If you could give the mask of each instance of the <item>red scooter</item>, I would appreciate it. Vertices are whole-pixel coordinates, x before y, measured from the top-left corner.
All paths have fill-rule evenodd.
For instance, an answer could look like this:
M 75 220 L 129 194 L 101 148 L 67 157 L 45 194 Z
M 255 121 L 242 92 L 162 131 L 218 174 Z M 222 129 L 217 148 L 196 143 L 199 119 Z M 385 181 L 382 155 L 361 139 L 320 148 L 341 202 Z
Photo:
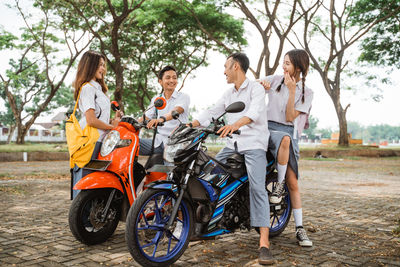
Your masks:
M 162 154 L 154 154 L 148 158 L 148 160 L 144 167 L 138 162 L 139 146 L 139 130 L 147 125 L 144 119 L 141 124 L 132 117 L 124 116 L 121 120 L 117 127 L 110 131 L 104 139 L 97 159 L 91 161 L 83 168 L 92 171 L 73 186 L 73 190 L 81 190 L 72 203 L 69 212 L 69 224 L 72 234 L 81 242 L 88 245 L 101 243 L 107 240 L 114 232 L 120 220 L 125 221 L 130 207 L 135 200 L 137 196 L 145 185 L 156 180 L 166 180 L 168 168 L 167 166 L 160 167 L 163 162 Z M 166 100 L 160 97 L 154 103 L 154 108 L 162 109 L 166 106 Z M 113 110 L 119 109 L 118 105 L 115 101 L 112 106 Z M 150 170 L 155 164 L 160 164 L 159 168 L 153 168 L 156 172 Z M 153 139 L 153 146 L 156 132 L 155 128 Z

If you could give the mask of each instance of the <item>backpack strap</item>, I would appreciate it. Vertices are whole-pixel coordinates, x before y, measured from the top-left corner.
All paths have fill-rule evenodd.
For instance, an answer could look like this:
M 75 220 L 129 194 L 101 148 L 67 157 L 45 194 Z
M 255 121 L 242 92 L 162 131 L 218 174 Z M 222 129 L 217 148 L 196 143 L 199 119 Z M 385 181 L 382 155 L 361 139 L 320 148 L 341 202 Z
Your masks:
M 82 89 L 85 84 L 87 84 L 87 82 L 83 84 L 82 85 L 80 88 L 76 102 L 74 108 L 72 115 L 75 115 L 76 110 L 78 105 L 78 103 Z
M 81 92 L 84 85 L 89 84 L 93 87 L 95 87 L 89 82 L 85 82 L 80 88 L 76 102 L 74 108 L 72 115 L 76 115 L 75 114 L 78 104 Z M 97 119 L 99 119 L 101 115 L 102 111 L 100 107 L 100 113 L 98 117 L 97 115 Z M 95 101 L 97 97 L 95 93 Z

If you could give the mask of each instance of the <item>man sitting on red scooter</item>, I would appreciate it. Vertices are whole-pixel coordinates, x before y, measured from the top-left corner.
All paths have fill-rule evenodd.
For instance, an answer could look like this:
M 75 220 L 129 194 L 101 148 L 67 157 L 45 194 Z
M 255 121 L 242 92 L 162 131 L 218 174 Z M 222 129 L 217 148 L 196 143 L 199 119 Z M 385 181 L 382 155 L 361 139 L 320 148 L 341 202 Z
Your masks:
M 166 66 L 159 72 L 158 81 L 162 88 L 162 93 L 153 97 L 151 101 L 150 105 L 154 105 L 154 102 L 157 97 L 161 96 L 165 98 L 167 103 L 165 108 L 161 110 L 154 108 L 149 109 L 145 114 L 147 120 L 149 120 L 147 128 L 153 128 L 162 122 L 164 125 L 158 128 L 154 144 L 154 154 L 163 154 L 164 145 L 167 141 L 168 137 L 171 133 L 180 123 L 179 121 L 173 119 L 171 113 L 175 110 L 180 114 L 179 119 L 182 123 L 187 123 L 189 119 L 189 111 L 190 97 L 186 94 L 175 90 L 178 83 L 178 75 L 175 68 L 171 66 Z M 140 141 L 140 146 L 139 155 L 150 155 L 152 148 L 152 139 L 146 139 L 142 138 Z

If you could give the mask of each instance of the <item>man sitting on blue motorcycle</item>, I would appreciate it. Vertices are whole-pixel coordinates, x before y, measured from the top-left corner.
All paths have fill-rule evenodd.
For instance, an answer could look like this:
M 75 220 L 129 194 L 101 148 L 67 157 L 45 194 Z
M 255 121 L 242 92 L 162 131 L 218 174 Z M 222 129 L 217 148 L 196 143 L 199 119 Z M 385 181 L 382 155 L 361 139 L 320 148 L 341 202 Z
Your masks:
M 154 144 L 154 153 L 159 154 L 163 154 L 164 144 L 166 144 L 168 137 L 171 133 L 180 123 L 179 121 L 173 119 L 171 114 L 175 109 L 180 115 L 179 117 L 181 122 L 186 123 L 189 118 L 189 113 L 190 97 L 186 94 L 175 90 L 178 83 L 178 75 L 175 68 L 171 66 L 166 66 L 158 73 L 158 81 L 162 88 L 162 93 L 153 97 L 151 101 L 150 105 L 154 105 L 154 102 L 157 97 L 161 96 L 165 98 L 167 103 L 164 109 L 160 110 L 153 108 L 149 109 L 145 114 L 147 120 L 149 121 L 146 128 L 152 128 L 156 126 L 160 123 L 164 123 L 164 126 L 157 129 L 157 133 Z M 152 143 L 152 139 L 144 139 L 140 139 L 140 149 L 139 154 L 147 156 L 151 154 Z
M 228 136 L 240 128 L 241 132 L 240 135 L 233 135 L 227 141 L 227 145 L 216 155 L 216 159 L 224 163 L 229 156 L 235 153 L 235 142 L 237 145 L 237 149 L 239 153 L 244 155 L 250 186 L 250 216 L 251 226 L 260 228 L 259 255 L 259 264 L 272 264 L 276 263 L 270 251 L 269 235 L 270 217 L 270 212 L 268 194 L 265 188 L 266 164 L 267 164 L 266 151 L 268 146 L 269 132 L 267 122 L 267 111 L 265 101 L 265 91 L 261 85 L 254 81 L 250 81 L 246 76 L 246 72 L 249 66 L 249 59 L 244 53 L 234 53 L 227 58 L 224 73 L 229 84 L 233 83 L 235 86 L 227 90 L 214 106 L 205 111 L 195 120 L 190 124 L 194 127 L 200 126 L 207 126 L 214 116 L 215 119 L 222 114 L 227 106 L 234 102 L 241 101 L 245 103 L 245 108 L 242 112 L 236 113 L 227 113 L 227 125 L 220 128 L 218 132 L 222 138 Z

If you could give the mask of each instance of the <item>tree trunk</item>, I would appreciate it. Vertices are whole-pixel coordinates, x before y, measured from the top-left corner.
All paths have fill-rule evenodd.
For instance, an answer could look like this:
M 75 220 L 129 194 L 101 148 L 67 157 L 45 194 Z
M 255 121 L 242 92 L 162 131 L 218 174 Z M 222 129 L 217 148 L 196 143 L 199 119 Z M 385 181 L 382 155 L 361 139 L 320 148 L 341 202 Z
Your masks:
M 118 102 L 120 106 L 121 110 L 125 110 L 124 109 L 122 101 L 122 94 L 124 82 L 123 71 L 123 67 L 117 64 L 116 65 L 115 71 L 116 79 L 116 86 L 114 94 L 114 100 Z
M 337 104 L 335 103 L 335 107 L 339 122 L 339 141 L 338 145 L 348 147 L 349 145 L 349 138 L 347 130 L 347 122 L 346 115 L 347 109 L 342 110 L 344 109 L 339 105 L 339 107 L 336 106 Z
M 10 144 L 11 142 L 12 137 L 16 128 L 16 125 L 12 125 L 10 128 L 10 131 L 7 139 L 6 144 Z
M 27 133 L 27 131 L 26 127 L 21 125 L 20 127 L 17 127 L 17 137 L 16 144 L 24 144 L 25 142 L 25 137 Z

